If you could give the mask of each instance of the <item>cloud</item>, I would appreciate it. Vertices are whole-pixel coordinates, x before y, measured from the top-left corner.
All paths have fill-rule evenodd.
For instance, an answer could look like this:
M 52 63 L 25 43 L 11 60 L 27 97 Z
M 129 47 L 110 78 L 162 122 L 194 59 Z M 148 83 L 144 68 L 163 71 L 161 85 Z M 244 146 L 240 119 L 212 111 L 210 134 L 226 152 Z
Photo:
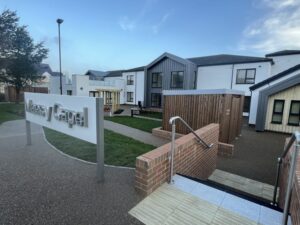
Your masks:
M 163 16 L 158 23 L 152 26 L 152 30 L 154 34 L 157 34 L 161 28 L 165 23 L 168 19 L 170 15 L 170 13 L 167 13 L 163 15 Z
M 124 17 L 120 18 L 119 22 L 119 26 L 120 26 L 122 30 L 127 31 L 131 31 L 135 29 L 136 27 L 136 22 L 134 20 L 130 20 L 127 16 L 122 16 Z
M 270 12 L 264 17 L 256 20 L 245 29 L 243 33 L 243 37 L 239 47 L 240 50 L 250 50 L 262 53 L 285 49 L 300 49 L 300 0 L 263 0 L 262 2 L 263 6 L 267 8 Z

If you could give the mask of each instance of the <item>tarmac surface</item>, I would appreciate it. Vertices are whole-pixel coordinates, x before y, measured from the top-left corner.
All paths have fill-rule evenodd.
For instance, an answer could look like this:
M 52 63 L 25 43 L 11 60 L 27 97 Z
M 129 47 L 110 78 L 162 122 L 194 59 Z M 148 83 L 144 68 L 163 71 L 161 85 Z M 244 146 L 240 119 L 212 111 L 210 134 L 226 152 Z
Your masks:
M 129 215 L 128 211 L 138 203 L 142 198 L 138 196 L 134 189 L 134 170 L 121 168 L 105 167 L 105 183 L 96 183 L 96 165 L 83 162 L 63 155 L 50 147 L 44 140 L 41 127 L 32 125 L 32 146 L 26 146 L 25 125 L 25 120 L 18 120 L 4 123 L 0 125 L 0 224 L 10 225 L 45 224 L 71 224 L 73 225 L 82 224 L 86 225 L 91 224 L 119 225 L 117 224 L 142 224 L 138 221 Z
M 237 139 L 234 143 L 234 157 L 218 157 L 217 165 L 217 169 L 223 170 L 225 171 L 255 180 L 273 185 L 274 185 L 276 176 L 277 166 L 277 159 L 282 153 L 284 149 L 285 139 L 291 135 L 279 133 L 269 132 L 256 132 L 254 128 L 247 125 L 245 120 L 242 130 L 242 136 Z

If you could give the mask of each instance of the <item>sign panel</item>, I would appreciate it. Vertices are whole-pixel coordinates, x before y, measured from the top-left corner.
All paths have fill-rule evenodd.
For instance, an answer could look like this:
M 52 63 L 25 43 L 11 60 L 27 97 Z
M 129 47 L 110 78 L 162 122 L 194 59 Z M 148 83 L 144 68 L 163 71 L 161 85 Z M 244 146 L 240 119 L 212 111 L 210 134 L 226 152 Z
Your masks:
M 35 93 L 25 93 L 24 98 L 26 120 L 49 128 L 69 135 L 92 143 L 97 144 L 97 129 L 96 112 L 100 110 L 96 110 L 96 98 L 89 97 L 73 96 Z M 103 113 L 101 110 L 99 113 Z

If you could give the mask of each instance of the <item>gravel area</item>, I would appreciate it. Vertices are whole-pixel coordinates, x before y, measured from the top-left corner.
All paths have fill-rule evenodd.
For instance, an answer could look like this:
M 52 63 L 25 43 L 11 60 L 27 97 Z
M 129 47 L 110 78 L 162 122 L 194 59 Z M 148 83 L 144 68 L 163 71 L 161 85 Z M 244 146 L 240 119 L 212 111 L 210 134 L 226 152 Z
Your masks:
M 53 149 L 44 141 L 40 126 L 32 126 L 32 146 L 26 146 L 25 125 L 25 120 L 5 122 L 0 128 L 0 224 L 11 224 L 15 225 L 34 224 L 82 224 L 86 225 L 91 224 L 111 224 L 115 225 L 120 224 L 142 224 L 138 221 L 129 215 L 128 211 L 138 203 L 141 199 L 134 190 L 134 170 L 109 167 L 105 168 L 105 183 L 97 183 L 95 178 L 96 166 L 92 164 L 88 164 L 68 157 L 61 154 Z
M 286 134 L 270 132 L 256 132 L 254 127 L 249 127 L 245 121 L 242 131 L 242 136 L 237 139 L 234 143 L 234 156 L 229 158 L 223 157 L 219 157 L 217 163 L 217 168 L 228 172 L 242 176 L 265 183 L 269 184 L 274 185 L 276 176 L 277 164 L 277 159 L 283 151 L 285 140 L 287 137 L 292 136 Z

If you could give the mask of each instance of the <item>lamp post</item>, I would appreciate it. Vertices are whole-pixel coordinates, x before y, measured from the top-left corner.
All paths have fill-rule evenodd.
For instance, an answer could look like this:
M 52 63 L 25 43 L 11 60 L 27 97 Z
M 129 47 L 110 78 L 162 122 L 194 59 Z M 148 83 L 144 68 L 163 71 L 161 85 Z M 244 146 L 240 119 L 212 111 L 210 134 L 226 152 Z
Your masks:
M 60 93 L 62 96 L 62 79 L 61 64 L 61 45 L 60 30 L 60 26 L 63 22 L 63 19 L 57 19 L 56 21 L 58 25 L 58 29 L 59 43 L 59 64 L 60 80 Z

